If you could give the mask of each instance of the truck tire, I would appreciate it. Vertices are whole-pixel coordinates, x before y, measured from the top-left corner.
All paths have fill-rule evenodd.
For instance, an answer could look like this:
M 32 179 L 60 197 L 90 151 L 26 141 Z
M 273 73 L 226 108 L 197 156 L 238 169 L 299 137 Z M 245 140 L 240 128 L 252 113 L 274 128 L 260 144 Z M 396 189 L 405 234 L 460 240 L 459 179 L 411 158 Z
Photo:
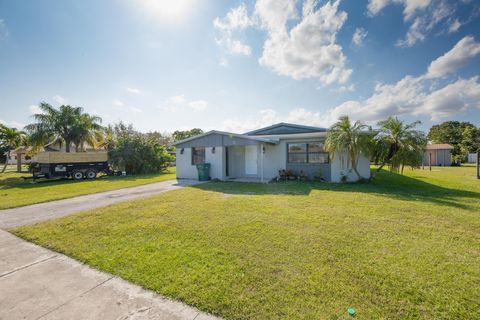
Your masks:
M 83 172 L 79 170 L 76 170 L 72 172 L 72 177 L 73 179 L 79 181 L 77 180 L 81 180 L 85 177 L 84 176 Z
M 95 179 L 97 175 L 97 171 L 95 170 L 90 169 L 86 171 L 86 175 L 85 175 L 87 179 Z

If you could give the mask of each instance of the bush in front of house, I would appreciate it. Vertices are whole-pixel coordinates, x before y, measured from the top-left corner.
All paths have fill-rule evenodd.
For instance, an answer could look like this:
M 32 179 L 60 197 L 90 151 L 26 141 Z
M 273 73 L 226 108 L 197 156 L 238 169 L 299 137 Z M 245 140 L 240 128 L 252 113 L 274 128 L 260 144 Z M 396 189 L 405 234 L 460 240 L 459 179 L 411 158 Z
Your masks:
M 110 162 L 115 170 L 125 171 L 129 174 L 135 174 L 156 173 L 165 171 L 169 165 L 174 159 L 167 151 L 167 147 L 156 139 L 146 134 L 141 133 L 135 130 L 130 126 L 120 123 L 111 128 L 111 134 L 108 145 Z

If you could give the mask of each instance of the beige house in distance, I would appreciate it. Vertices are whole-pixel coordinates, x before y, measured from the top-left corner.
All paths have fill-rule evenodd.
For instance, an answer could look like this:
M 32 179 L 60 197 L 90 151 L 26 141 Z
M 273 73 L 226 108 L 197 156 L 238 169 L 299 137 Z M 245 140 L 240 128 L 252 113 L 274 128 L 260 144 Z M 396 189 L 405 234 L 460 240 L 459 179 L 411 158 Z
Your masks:
M 451 151 L 453 150 L 453 146 L 446 144 L 428 144 L 425 151 L 423 161 L 423 165 L 428 166 L 428 165 L 435 166 L 451 166 L 453 161 Z

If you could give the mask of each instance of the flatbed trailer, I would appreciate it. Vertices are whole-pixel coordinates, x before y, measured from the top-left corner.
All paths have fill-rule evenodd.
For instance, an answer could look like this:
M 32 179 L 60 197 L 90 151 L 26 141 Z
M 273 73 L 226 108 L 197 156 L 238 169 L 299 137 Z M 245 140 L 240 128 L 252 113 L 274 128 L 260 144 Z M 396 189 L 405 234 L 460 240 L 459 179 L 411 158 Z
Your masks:
M 33 173 L 33 179 L 44 178 L 50 179 L 58 177 L 71 178 L 75 180 L 90 179 L 95 179 L 100 172 L 109 175 L 113 174 L 113 173 L 108 162 L 108 154 L 105 152 L 90 152 L 74 153 L 52 152 L 42 152 L 37 155 L 38 170 Z

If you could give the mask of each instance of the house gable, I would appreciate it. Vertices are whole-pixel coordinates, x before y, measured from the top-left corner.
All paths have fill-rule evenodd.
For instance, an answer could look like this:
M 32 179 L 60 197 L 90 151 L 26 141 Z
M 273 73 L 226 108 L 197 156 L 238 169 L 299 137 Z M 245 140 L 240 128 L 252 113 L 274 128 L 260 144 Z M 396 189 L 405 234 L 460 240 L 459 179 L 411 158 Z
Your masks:
M 246 133 L 246 135 L 252 136 L 263 135 L 273 135 L 294 134 L 309 133 L 326 132 L 328 129 L 317 127 L 307 126 L 292 124 L 284 123 L 281 123 L 262 128 L 252 131 Z

